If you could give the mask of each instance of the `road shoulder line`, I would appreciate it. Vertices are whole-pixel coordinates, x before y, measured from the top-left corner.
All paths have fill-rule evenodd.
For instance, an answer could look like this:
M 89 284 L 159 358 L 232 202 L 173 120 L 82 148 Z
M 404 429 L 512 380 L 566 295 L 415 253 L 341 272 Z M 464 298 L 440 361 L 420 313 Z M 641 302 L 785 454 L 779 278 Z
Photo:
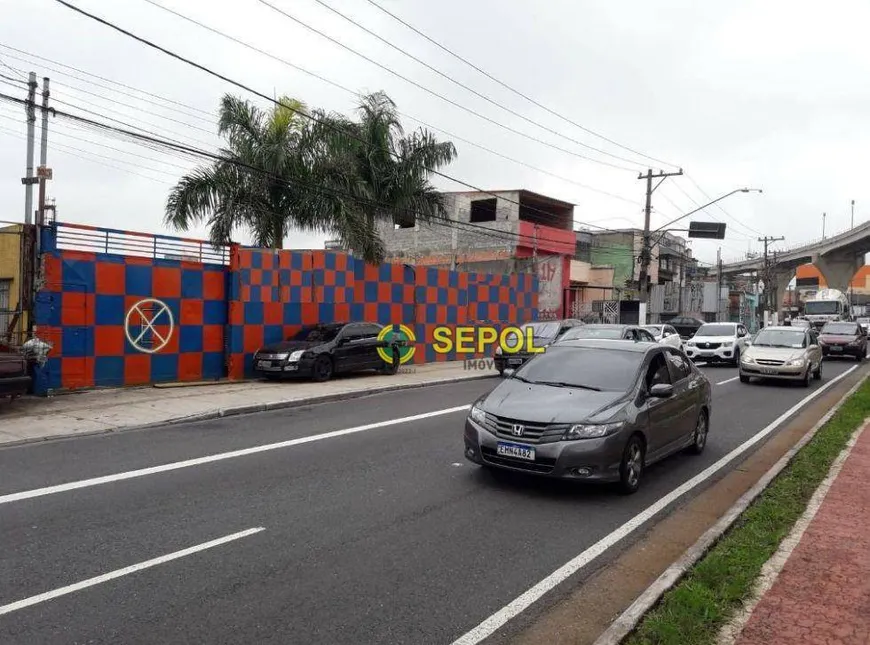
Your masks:
M 809 443 L 822 427 L 831 420 L 849 398 L 860 388 L 870 375 L 863 377 L 790 449 L 767 471 L 751 489 L 742 495 L 716 523 L 707 531 L 675 562 L 662 573 L 610 626 L 596 641 L 594 645 L 618 645 L 635 629 L 644 616 L 660 599 L 669 590 L 707 553 L 712 546 L 734 523 L 737 519 L 749 506 L 789 464 L 800 450 Z M 845 377 L 852 371 L 847 371 L 841 376 Z

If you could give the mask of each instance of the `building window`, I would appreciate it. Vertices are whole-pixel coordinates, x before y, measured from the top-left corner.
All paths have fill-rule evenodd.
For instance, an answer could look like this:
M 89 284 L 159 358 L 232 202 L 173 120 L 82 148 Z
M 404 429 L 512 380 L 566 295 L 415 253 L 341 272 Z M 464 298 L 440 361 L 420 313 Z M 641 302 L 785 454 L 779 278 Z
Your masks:
M 469 221 L 473 223 L 492 222 L 496 221 L 497 198 L 477 200 L 471 202 L 470 215 Z
M 408 212 L 406 213 L 396 214 L 393 219 L 394 223 L 394 229 L 405 229 L 414 228 L 416 224 L 416 214 L 413 212 Z

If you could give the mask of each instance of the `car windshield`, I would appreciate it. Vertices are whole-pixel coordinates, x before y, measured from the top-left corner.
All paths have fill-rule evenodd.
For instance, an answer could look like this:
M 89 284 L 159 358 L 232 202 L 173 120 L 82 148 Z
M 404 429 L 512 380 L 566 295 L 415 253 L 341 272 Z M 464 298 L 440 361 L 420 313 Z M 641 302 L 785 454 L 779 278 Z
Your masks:
M 305 327 L 289 340 L 312 342 L 329 342 L 335 339 L 342 327 Z
M 857 324 L 853 323 L 827 323 L 821 331 L 822 334 L 841 335 L 845 335 L 852 336 L 858 334 Z
M 643 328 L 654 336 L 658 336 L 662 334 L 662 326 L 650 325 L 648 326 L 644 326 Z
M 557 334 L 560 328 L 560 324 L 557 322 L 539 322 L 537 323 L 531 323 L 523 325 L 524 335 L 528 333 L 527 329 L 532 329 L 532 333 L 535 338 L 548 339 L 554 338 Z
M 805 313 L 811 315 L 838 314 L 840 309 L 840 302 L 835 300 L 836 301 L 809 301 L 805 303 Z
M 589 325 L 582 327 L 574 328 L 565 333 L 562 337 L 563 340 L 578 339 L 622 339 L 623 335 L 623 328 L 619 327 L 608 327 L 602 326 Z
M 563 346 L 556 345 L 527 363 L 516 372 L 516 377 L 526 382 L 596 390 L 617 391 L 625 392 L 632 385 L 644 356 L 642 352 Z
M 775 347 L 792 348 L 796 349 L 805 347 L 806 336 L 804 331 L 776 330 L 762 330 L 757 335 L 753 343 L 754 347 Z
M 736 327 L 732 325 L 714 324 L 705 324 L 699 328 L 695 335 L 696 337 L 711 336 L 736 336 Z

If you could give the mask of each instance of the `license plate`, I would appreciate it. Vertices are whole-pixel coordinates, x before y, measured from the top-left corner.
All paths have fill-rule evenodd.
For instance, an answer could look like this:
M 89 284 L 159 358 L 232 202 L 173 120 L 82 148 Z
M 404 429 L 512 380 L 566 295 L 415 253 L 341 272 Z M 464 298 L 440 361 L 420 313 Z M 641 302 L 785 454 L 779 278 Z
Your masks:
M 521 365 L 523 361 L 522 360 L 522 359 L 513 358 L 508 360 L 508 364 L 511 365 Z
M 257 368 L 264 371 L 272 371 L 281 370 L 280 366 L 272 366 L 270 361 L 258 361 Z
M 761 370 L 760 370 L 762 374 L 774 374 L 778 371 L 772 368 L 761 368 Z
M 497 446 L 497 454 L 501 456 L 511 457 L 531 461 L 535 461 L 535 452 L 534 448 L 529 447 L 517 444 L 499 442 Z
M 830 349 L 830 351 L 835 352 L 842 352 L 843 350 L 843 348 L 839 346 L 831 346 Z

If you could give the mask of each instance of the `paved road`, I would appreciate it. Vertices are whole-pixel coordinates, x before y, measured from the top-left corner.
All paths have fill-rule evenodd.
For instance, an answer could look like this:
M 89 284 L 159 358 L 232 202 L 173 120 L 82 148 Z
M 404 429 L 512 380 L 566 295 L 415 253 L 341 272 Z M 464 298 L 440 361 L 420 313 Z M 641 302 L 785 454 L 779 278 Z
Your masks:
M 461 432 L 465 411 L 437 412 L 466 404 L 498 383 L 495 379 L 421 389 L 339 403 L 135 432 L 0 449 L 0 643 L 450 643 L 576 555 L 736 447 L 809 394 L 796 386 L 739 384 L 734 368 L 704 367 L 714 384 L 714 406 L 709 446 L 702 457 L 677 456 L 648 470 L 644 487 L 636 496 L 622 497 L 605 488 L 586 488 L 511 476 L 494 476 L 464 462 Z M 79 589 L 63 588 L 141 563 L 154 565 Z M 174 469 L 135 475 L 136 470 L 219 454 L 228 458 L 195 461 Z M 176 552 L 250 529 L 261 530 L 187 555 Z M 369 425 L 375 426 L 307 443 L 293 440 Z M 848 363 L 827 363 L 824 383 L 853 366 Z M 79 488 L 44 488 L 104 476 Z M 52 599 L 37 597 L 54 589 L 69 593 Z M 36 489 L 39 495 L 20 499 L 8 495 Z M 234 456 L 225 453 L 259 446 L 262 450 Z M 166 562 L 148 562 L 171 553 L 179 556 Z M 427 413 L 431 416 L 398 422 L 394 420 Z

